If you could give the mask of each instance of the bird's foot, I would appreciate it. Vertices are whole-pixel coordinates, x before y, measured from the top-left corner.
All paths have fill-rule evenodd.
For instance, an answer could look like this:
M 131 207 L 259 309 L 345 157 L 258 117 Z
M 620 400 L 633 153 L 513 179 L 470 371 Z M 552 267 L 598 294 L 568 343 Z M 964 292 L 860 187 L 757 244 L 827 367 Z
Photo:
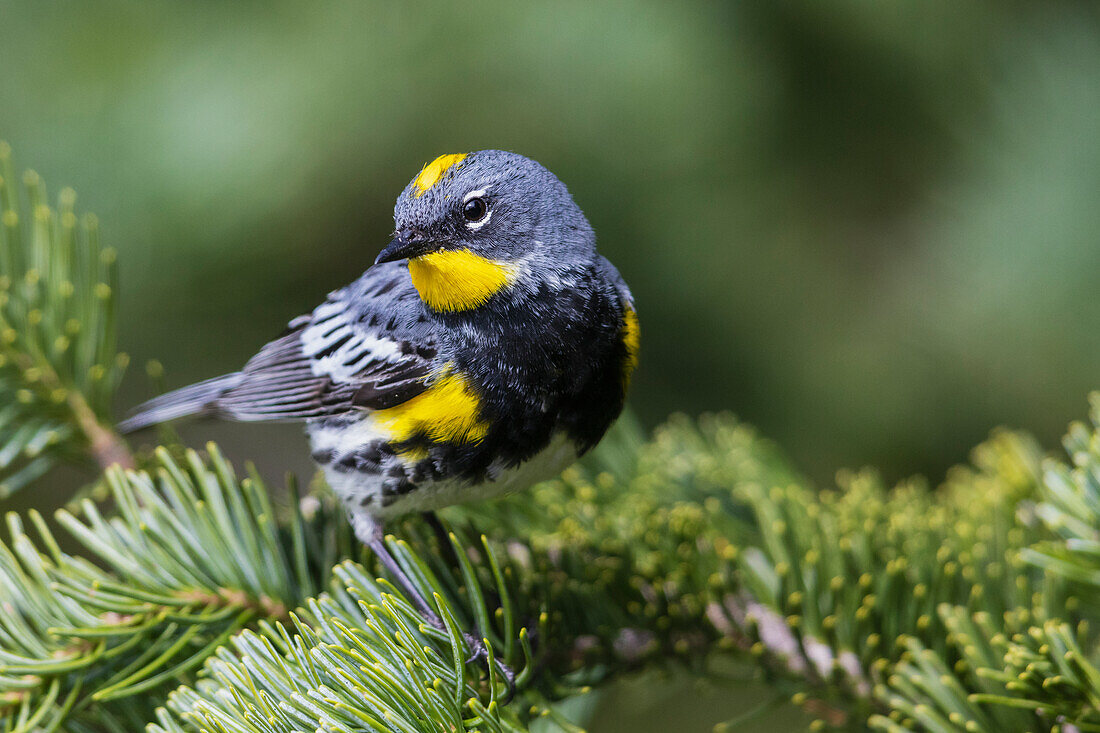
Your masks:
M 503 705 L 511 701 L 516 692 L 515 673 L 510 667 L 495 655 L 491 657 L 487 646 L 484 640 L 468 632 L 463 635 L 471 655 L 466 659 L 466 664 L 480 660 L 484 661 L 488 671 L 490 660 L 497 673 L 504 680 L 507 687 L 506 695 L 502 701 Z
M 367 536 L 368 544 L 379 560 L 388 571 L 427 624 L 438 630 L 446 631 L 447 627 L 442 619 L 427 601 L 389 552 L 382 540 L 381 529 L 377 524 Z M 484 660 L 488 669 L 490 657 L 488 649 L 482 638 L 465 631 L 463 635 L 471 654 L 465 662 L 469 663 L 476 660 Z M 506 702 L 511 700 L 515 692 L 515 672 L 499 658 L 492 656 L 492 666 L 507 684 Z
M 476 661 L 483 661 L 488 672 L 490 663 L 490 654 L 484 639 L 472 632 L 462 632 L 469 654 L 464 663 L 469 664 Z M 493 654 L 491 658 L 493 667 L 498 675 L 503 679 L 507 687 L 507 692 L 501 704 L 509 703 L 516 693 L 515 672 L 504 662 Z M 446 630 L 446 626 L 438 614 L 421 612 L 426 623 L 439 630 Z

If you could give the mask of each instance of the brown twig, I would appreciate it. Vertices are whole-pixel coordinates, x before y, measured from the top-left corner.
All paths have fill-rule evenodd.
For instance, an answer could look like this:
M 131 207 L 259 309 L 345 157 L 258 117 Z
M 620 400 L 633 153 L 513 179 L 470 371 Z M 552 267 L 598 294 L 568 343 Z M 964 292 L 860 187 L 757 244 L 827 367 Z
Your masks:
M 101 424 L 81 394 L 75 390 L 68 390 L 67 401 L 77 423 L 89 441 L 91 453 L 101 468 L 106 469 L 111 466 L 118 465 L 126 469 L 132 469 L 135 465 L 133 457 L 127 445 L 115 431 Z

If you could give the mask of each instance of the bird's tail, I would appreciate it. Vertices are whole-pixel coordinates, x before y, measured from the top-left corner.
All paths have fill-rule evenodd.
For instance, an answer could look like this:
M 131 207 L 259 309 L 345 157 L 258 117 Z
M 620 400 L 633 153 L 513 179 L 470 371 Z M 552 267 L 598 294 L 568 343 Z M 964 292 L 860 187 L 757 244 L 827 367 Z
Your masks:
M 241 373 L 232 373 L 191 385 L 159 396 L 140 405 L 132 410 L 130 415 L 116 426 L 121 433 L 129 433 L 157 424 L 189 415 L 210 414 L 216 410 L 216 400 L 226 392 L 239 384 L 242 378 Z

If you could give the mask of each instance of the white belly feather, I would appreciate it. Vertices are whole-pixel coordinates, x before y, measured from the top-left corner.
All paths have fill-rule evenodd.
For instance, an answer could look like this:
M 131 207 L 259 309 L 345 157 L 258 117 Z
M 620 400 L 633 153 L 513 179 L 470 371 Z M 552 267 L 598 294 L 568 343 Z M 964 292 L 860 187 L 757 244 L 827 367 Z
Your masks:
M 522 490 L 538 482 L 552 477 L 577 460 L 577 451 L 574 443 L 563 433 L 556 433 L 544 449 L 521 465 L 509 467 L 499 464 L 490 467 L 488 481 L 474 483 L 458 478 L 434 480 L 419 484 L 408 493 L 384 498 L 383 487 L 388 478 L 382 472 L 338 471 L 330 465 L 323 467 L 327 482 L 353 515 L 364 514 L 382 520 L 416 512 L 429 511 L 455 504 L 490 498 Z M 368 417 L 353 423 L 336 427 L 320 425 L 310 427 L 309 432 L 314 452 L 329 452 L 337 456 L 351 453 L 365 445 L 390 440 L 389 432 Z M 391 461 L 402 461 L 401 456 L 390 456 Z

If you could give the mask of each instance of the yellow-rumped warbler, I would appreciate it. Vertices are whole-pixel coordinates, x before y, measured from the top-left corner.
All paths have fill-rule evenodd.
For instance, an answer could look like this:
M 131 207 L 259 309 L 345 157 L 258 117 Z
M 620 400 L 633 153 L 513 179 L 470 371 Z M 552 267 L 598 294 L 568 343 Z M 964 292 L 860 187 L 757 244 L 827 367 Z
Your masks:
M 630 292 L 614 266 L 596 252 L 594 231 L 564 185 L 539 163 L 513 153 L 491 150 L 440 156 L 424 167 L 396 200 L 394 238 L 357 282 L 334 292 L 309 315 L 292 320 L 285 334 L 265 346 L 239 371 L 165 394 L 143 405 L 120 426 L 125 432 L 195 413 L 240 420 L 304 421 L 315 459 L 344 505 L 358 538 L 370 546 L 403 586 L 408 581 L 382 545 L 382 522 L 394 516 L 518 490 L 559 471 L 597 443 L 620 412 L 638 351 L 638 324 Z M 434 615 L 423 598 L 407 587 L 423 613 Z

